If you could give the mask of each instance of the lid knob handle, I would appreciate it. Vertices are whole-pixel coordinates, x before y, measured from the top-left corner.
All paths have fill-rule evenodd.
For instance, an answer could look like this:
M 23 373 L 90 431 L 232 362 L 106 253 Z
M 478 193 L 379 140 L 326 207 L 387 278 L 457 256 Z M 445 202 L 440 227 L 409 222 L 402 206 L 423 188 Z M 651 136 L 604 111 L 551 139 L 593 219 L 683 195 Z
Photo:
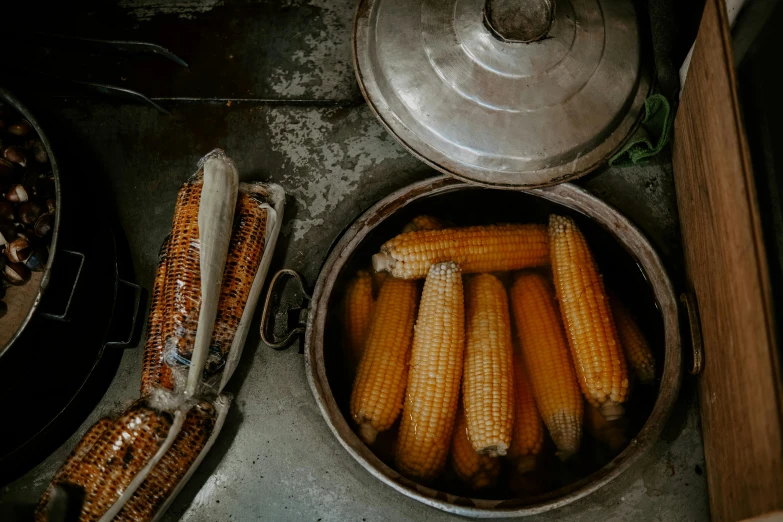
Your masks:
M 484 19 L 487 26 L 496 37 L 504 41 L 510 42 L 527 43 L 540 40 L 546 37 L 554 21 L 555 9 L 555 0 L 485 0 Z

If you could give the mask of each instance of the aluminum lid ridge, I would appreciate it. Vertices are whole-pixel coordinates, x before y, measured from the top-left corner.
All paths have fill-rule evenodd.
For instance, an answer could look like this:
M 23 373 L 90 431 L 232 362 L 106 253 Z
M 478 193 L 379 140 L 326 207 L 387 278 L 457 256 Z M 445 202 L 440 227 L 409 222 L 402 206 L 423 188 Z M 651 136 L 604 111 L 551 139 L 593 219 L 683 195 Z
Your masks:
M 354 59 L 358 82 L 370 106 L 387 129 L 414 154 L 442 172 L 481 184 L 521 186 L 544 186 L 572 179 L 591 171 L 618 149 L 635 128 L 652 83 L 634 4 L 626 0 L 360 0 L 354 23 Z

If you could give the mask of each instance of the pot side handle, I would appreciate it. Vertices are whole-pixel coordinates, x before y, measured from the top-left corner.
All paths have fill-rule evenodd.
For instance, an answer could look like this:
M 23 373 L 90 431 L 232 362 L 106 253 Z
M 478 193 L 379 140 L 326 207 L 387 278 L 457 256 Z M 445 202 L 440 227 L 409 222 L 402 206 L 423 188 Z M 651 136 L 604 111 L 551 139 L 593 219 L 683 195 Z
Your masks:
M 56 292 L 63 298 L 61 299 L 51 296 L 54 292 L 51 283 L 47 290 L 48 298 L 45 303 L 51 306 L 52 300 L 61 302 L 57 303 L 62 305 L 62 311 L 41 308 L 40 316 L 51 320 L 63 322 L 69 322 L 71 318 L 70 316 L 71 306 L 81 277 L 81 273 L 85 262 L 85 255 L 80 252 L 62 249 L 58 253 L 66 256 L 66 258 L 59 259 L 60 266 L 66 265 L 61 274 L 56 277 L 68 278 L 73 281 L 68 285 L 63 285 L 63 289 Z M 70 257 L 70 261 L 66 260 Z
M 309 308 L 305 304 L 311 302 L 311 295 L 306 291 L 302 277 L 296 271 L 289 269 L 282 269 L 275 273 L 270 283 L 264 303 L 260 327 L 260 335 L 263 342 L 270 347 L 276 350 L 281 350 L 287 348 L 295 338 L 302 336 L 306 329 L 306 321 Z M 279 298 L 277 304 L 272 304 L 273 296 L 282 295 L 282 287 L 280 292 L 276 292 L 280 281 L 283 276 L 288 276 L 297 282 L 298 290 L 297 294 L 303 297 L 299 307 L 293 306 L 283 310 Z M 285 314 L 288 320 L 286 333 L 280 337 L 276 336 L 269 323 L 272 317 L 278 317 Z M 292 314 L 296 318 L 294 327 L 288 330 Z

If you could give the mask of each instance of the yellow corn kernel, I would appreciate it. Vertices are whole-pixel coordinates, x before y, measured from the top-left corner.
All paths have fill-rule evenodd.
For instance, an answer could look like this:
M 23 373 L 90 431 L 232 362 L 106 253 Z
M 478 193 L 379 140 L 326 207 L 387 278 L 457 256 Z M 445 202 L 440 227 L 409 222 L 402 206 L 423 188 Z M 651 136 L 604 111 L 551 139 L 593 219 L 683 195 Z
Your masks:
M 536 406 L 535 400 L 521 354 L 518 350 L 513 358 L 514 376 L 514 401 L 515 407 L 513 436 L 508 455 L 515 464 L 519 473 L 526 473 L 532 471 L 536 466 L 536 456 L 540 453 L 543 443 L 544 434 L 541 417 Z
M 427 215 L 419 215 L 412 219 L 402 230 L 402 233 L 426 230 L 439 230 L 453 225 L 450 222 L 439 218 Z
M 543 276 L 533 273 L 523 273 L 516 279 L 510 291 L 513 315 L 521 351 L 529 376 L 537 407 L 558 450 L 558 455 L 563 461 L 578 451 L 582 435 L 583 401 L 569 352 L 565 333 L 559 315 L 552 288 Z
M 546 226 L 533 224 L 507 224 L 503 225 L 480 226 L 411 232 L 401 234 L 382 245 L 380 253 L 373 256 L 373 266 L 376 271 L 387 271 L 396 278 L 413 279 L 426 277 L 431 264 L 450 261 L 457 263 L 464 273 L 473 273 L 515 270 L 528 267 L 541 266 L 549 263 Z
M 628 365 L 642 384 L 652 384 L 655 379 L 655 360 L 649 345 L 640 328 L 623 303 L 614 295 L 610 295 L 611 306 L 622 348 Z
M 476 490 L 494 485 L 499 474 L 500 468 L 500 459 L 476 453 L 468 437 L 464 408 L 460 407 L 457 416 L 451 442 L 451 460 L 452 466 L 458 477 Z
M 343 317 L 345 338 L 354 361 L 359 361 L 364 350 L 374 305 L 374 300 L 372 292 L 372 279 L 368 271 L 360 270 L 352 280 L 348 283 L 344 299 Z
M 442 470 L 448 455 L 458 405 L 465 341 L 465 316 L 462 280 L 459 268 L 454 262 L 432 264 L 425 282 L 411 350 L 410 369 L 396 457 L 397 469 L 405 475 L 425 481 L 434 479 Z
M 626 364 L 602 279 L 584 236 L 571 218 L 551 214 L 549 228 L 551 261 L 556 293 L 558 299 L 579 383 L 585 398 L 600 410 L 607 420 L 613 420 L 623 415 L 624 411 L 621 405 L 626 399 L 628 390 L 628 377 Z
M 351 415 L 359 427 L 360 437 L 368 444 L 372 444 L 378 433 L 389 429 L 399 415 L 402 409 L 408 373 L 408 366 L 418 295 L 418 286 L 415 281 L 411 281 L 389 278 L 382 286 L 376 304 L 376 311 L 372 318 L 364 351 L 358 367 L 351 398 Z
M 468 281 L 466 291 L 466 339 L 463 378 L 463 398 L 466 414 L 469 438 L 476 452 L 494 457 L 505 455 L 511 442 L 513 426 L 514 404 L 511 334 L 507 295 L 503 286 L 495 276 L 488 274 L 479 274 Z

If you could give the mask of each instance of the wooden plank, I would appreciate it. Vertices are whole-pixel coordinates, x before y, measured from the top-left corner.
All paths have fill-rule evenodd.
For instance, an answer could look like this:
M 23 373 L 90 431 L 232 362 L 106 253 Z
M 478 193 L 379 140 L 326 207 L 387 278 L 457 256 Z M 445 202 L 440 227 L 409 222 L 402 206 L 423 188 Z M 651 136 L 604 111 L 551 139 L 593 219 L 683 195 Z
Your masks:
M 711 511 L 715 520 L 740 520 L 783 508 L 783 421 L 780 368 L 772 319 L 769 280 L 747 147 L 741 123 L 725 8 L 721 0 L 707 0 L 674 130 L 673 164 L 688 276 L 697 298 L 701 315 L 705 357 L 703 374 L 700 378 L 700 400 Z

